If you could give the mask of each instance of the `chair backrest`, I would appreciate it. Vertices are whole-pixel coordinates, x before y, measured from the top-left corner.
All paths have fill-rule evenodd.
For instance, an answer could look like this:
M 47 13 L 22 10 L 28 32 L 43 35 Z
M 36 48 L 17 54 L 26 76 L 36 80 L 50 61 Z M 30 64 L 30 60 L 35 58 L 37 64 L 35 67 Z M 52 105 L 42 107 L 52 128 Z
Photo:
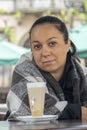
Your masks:
M 5 112 L 0 112 L 0 121 L 4 120 L 4 118 L 6 114 Z
M 3 121 L 5 117 L 7 112 L 7 105 L 5 104 L 0 104 L 0 122 L 2 119 Z

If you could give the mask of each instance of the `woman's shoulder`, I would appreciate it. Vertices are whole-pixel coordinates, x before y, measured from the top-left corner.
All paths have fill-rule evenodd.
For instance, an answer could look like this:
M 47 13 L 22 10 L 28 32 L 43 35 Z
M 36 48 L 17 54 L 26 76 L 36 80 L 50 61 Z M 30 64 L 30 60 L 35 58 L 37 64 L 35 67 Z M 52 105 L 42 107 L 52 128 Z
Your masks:
M 87 68 L 83 63 L 82 65 L 81 61 L 79 61 L 76 59 L 74 59 L 74 63 L 75 63 L 77 67 L 77 69 L 79 65 L 80 71 L 82 70 L 85 76 L 86 74 L 87 76 Z
M 87 67 L 82 65 L 81 65 L 84 73 L 87 77 Z
M 33 81 L 38 80 L 39 81 L 43 81 L 44 79 L 42 75 L 37 67 L 34 63 L 33 59 L 32 54 L 28 53 L 23 55 L 22 56 L 19 61 L 15 67 L 14 73 L 15 71 L 16 75 L 19 75 L 23 77 L 29 81 Z
M 25 62 L 27 60 L 31 62 L 32 60 L 32 53 L 30 52 L 23 54 L 20 58 L 16 65 L 16 66 L 20 64 Z
M 28 70 L 29 72 L 32 67 L 33 69 L 33 65 L 34 66 L 32 61 L 32 57 L 31 53 L 25 53 L 27 54 L 23 54 L 15 66 L 14 72 L 19 73 L 17 74 L 23 75 L 23 73 L 27 72 Z

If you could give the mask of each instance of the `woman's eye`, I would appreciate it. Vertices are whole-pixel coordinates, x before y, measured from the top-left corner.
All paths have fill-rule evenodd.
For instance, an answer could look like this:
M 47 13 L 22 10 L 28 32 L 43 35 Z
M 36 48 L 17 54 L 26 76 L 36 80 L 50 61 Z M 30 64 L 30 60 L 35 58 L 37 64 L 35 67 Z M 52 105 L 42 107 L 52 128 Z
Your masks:
M 49 44 L 50 46 L 54 46 L 58 43 L 54 42 L 50 42 Z
M 34 45 L 35 50 L 36 49 L 40 49 L 41 47 L 41 45 Z

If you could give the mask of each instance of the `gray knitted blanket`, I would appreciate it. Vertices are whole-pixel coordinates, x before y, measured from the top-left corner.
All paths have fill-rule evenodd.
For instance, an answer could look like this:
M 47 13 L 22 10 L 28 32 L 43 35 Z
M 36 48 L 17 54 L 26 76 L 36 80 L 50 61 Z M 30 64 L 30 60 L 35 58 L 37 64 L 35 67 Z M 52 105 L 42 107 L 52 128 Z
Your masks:
M 28 97 L 26 84 L 29 82 L 35 82 L 46 81 L 45 79 L 40 72 L 34 63 L 32 59 L 32 55 L 30 54 L 25 54 L 27 55 L 23 55 L 20 60 L 17 64 L 15 68 L 12 81 L 12 85 L 7 97 L 7 103 L 8 109 L 10 113 L 9 120 L 12 117 L 18 116 L 22 116 L 31 115 L 29 104 L 29 102 Z M 52 90 L 50 86 L 50 90 L 47 86 L 46 90 L 45 99 L 45 105 L 44 114 L 52 115 L 57 114 L 59 115 L 64 109 L 66 106 L 68 102 L 66 101 L 65 101 L 63 93 L 59 88 L 59 98 Z M 79 78 L 77 74 L 77 72 L 80 73 L 82 73 L 83 76 L 82 77 L 80 85 L 78 83 L 74 84 L 74 95 L 76 95 L 75 98 L 75 102 L 79 102 L 83 105 L 87 106 L 87 79 L 86 74 L 87 70 L 85 67 L 85 73 L 84 75 L 83 68 L 76 62 L 72 62 L 74 67 L 75 66 L 76 66 L 74 71 L 75 73 L 74 77 L 75 76 L 76 76 L 75 78 L 79 80 Z M 83 91 L 85 90 L 85 92 L 83 95 Z M 84 94 L 84 98 L 82 97 Z M 86 94 L 86 98 L 85 96 Z M 82 90 L 79 90 L 80 89 Z

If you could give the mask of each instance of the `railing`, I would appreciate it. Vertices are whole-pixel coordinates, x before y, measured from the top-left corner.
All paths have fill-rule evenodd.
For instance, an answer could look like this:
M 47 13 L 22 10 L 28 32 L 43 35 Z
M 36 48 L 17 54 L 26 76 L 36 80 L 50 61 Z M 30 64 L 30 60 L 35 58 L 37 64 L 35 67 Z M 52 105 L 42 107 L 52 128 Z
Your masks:
M 63 8 L 70 8 L 72 7 L 82 12 L 83 10 L 84 12 L 84 1 L 82 0 L 0 0 L 0 9 L 2 9 L 7 12 L 15 12 L 17 10 L 32 12 L 32 11 L 35 12 L 47 10 L 57 11 Z
M 34 10 L 38 11 L 38 10 L 53 9 L 53 10 L 57 9 L 57 10 L 61 8 L 65 8 L 64 1 L 65 0 L 0 0 L 0 8 L 4 9 L 4 10 L 9 12 L 13 12 L 17 10 L 20 10 L 24 11 L 22 10 L 33 11 L 31 10 L 35 11 Z
M 12 77 L 13 69 L 14 66 L 9 66 L 11 65 L 7 66 L 0 66 L 0 87 L 3 87 L 1 86 L 5 87 L 10 86 Z
M 6 101 L 7 95 L 11 86 L 11 81 L 12 77 L 13 69 L 14 66 L 0 66 L 0 103 L 5 103 Z

